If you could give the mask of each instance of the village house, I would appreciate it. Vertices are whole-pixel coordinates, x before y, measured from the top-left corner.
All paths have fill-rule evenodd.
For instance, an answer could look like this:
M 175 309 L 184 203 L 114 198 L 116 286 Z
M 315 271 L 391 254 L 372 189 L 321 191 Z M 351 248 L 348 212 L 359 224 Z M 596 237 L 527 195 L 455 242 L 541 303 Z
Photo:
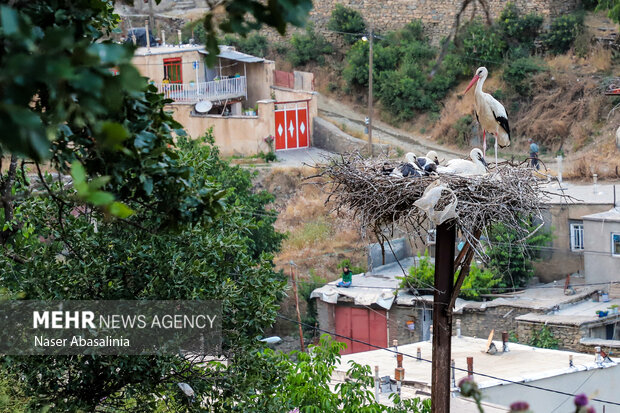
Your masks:
M 193 139 L 199 137 L 212 127 L 216 143 L 224 156 L 248 156 L 263 152 L 301 148 L 312 146 L 312 121 L 318 112 L 316 94 L 313 90 L 313 74 L 304 72 L 291 73 L 276 71 L 274 61 L 242 53 L 229 46 L 221 46 L 215 67 L 207 67 L 205 57 L 208 53 L 203 45 L 184 44 L 180 45 L 154 45 L 150 47 L 139 47 L 135 52 L 132 62 L 145 77 L 167 98 L 173 101 L 167 108 Z
M 468 411 L 477 412 L 473 405 L 470 411 L 464 402 L 471 399 L 461 399 L 457 385 L 462 378 L 471 375 L 482 391 L 485 411 L 509 411 L 505 407 L 516 401 L 527 401 L 534 412 L 568 411 L 573 406 L 573 397 L 541 389 L 578 389 L 577 393 L 592 395 L 601 400 L 617 400 L 617 390 L 620 386 L 620 367 L 616 361 L 593 351 L 587 354 L 538 348 L 514 343 L 505 343 L 494 338 L 494 349 L 490 352 L 487 338 L 474 338 L 455 335 L 451 341 L 451 354 L 453 365 L 450 378 L 452 395 L 451 402 L 454 411 L 463 412 Z M 344 381 L 351 361 L 370 367 L 373 373 L 377 365 L 380 382 L 379 399 L 386 399 L 389 392 L 395 392 L 398 386 L 396 382 L 397 353 L 403 354 L 402 368 L 401 395 L 405 398 L 419 397 L 426 398 L 431 394 L 431 361 L 433 357 L 431 339 L 405 345 L 390 346 L 387 350 L 376 349 L 343 356 L 332 377 L 333 382 Z M 614 405 L 594 401 L 590 404 L 598 411 L 616 411 Z M 526 382 L 528 387 L 517 384 Z
M 561 188 L 555 183 L 549 185 L 548 189 L 553 195 L 545 201 L 549 209 L 543 213 L 544 229 L 552 233 L 552 240 L 550 245 L 541 248 L 540 253 L 541 260 L 534 263 L 535 273 L 541 282 L 548 282 L 565 279 L 568 274 L 584 274 L 585 268 L 585 261 L 590 257 L 594 257 L 589 252 L 590 248 L 586 248 L 584 240 L 585 233 L 584 222 L 585 216 L 607 211 L 614 206 L 614 186 L 609 184 L 599 185 L 579 185 L 563 183 Z M 620 276 L 615 278 L 620 282 Z

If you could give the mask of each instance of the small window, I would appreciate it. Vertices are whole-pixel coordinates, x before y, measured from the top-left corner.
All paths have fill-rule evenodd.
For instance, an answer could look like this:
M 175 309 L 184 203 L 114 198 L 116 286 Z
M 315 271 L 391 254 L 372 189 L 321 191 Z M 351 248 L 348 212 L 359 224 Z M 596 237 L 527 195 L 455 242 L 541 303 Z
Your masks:
M 620 256 L 620 233 L 612 233 L 611 236 L 611 249 L 612 255 L 616 256 Z
M 580 251 L 584 249 L 583 236 L 583 222 L 576 223 L 570 223 L 570 247 L 572 251 Z
M 168 78 L 169 83 L 182 83 L 182 58 L 171 58 L 169 59 L 164 59 L 163 64 L 164 62 L 164 78 Z

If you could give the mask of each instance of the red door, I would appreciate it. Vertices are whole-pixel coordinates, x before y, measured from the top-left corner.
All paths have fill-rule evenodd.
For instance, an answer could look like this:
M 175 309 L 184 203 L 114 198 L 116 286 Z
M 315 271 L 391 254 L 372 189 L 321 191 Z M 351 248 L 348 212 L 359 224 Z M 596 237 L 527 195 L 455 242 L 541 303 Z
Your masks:
M 282 149 L 286 149 L 285 136 L 285 111 L 275 111 L 275 130 L 276 134 L 275 139 L 275 149 L 278 150 Z
M 355 307 L 349 307 L 336 305 L 335 312 L 335 332 L 341 336 L 350 337 L 354 339 L 380 347 L 387 347 L 387 322 L 385 310 L 379 310 Z M 347 344 L 347 348 L 341 354 L 347 354 L 373 350 L 377 348 L 365 344 L 340 337 L 336 337 L 337 340 Z
M 286 128 L 286 140 L 287 146 L 286 144 L 287 149 L 296 148 L 298 147 L 297 140 L 297 123 L 296 119 L 297 112 L 294 108 L 293 110 L 285 110 Z
M 307 114 L 308 112 L 306 108 L 303 109 L 298 109 L 297 114 L 298 135 L 299 139 L 298 144 L 299 147 L 308 147 L 308 118 Z

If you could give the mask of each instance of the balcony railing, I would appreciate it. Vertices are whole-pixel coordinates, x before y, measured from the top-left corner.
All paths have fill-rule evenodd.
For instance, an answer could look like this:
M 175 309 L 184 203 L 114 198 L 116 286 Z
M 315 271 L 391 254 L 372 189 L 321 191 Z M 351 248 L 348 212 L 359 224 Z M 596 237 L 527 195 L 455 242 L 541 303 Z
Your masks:
M 237 97 L 246 96 L 247 87 L 246 76 L 227 78 L 207 82 L 195 83 L 176 83 L 162 84 L 158 85 L 159 93 L 163 93 L 166 98 L 172 99 L 177 102 L 197 102 L 201 100 L 220 100 Z

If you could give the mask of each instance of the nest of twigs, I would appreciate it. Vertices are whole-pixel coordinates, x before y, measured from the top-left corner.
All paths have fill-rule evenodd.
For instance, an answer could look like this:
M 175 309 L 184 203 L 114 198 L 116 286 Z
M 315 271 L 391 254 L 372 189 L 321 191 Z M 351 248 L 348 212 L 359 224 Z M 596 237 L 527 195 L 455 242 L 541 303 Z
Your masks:
M 542 226 L 542 211 L 545 207 L 543 202 L 549 193 L 543 189 L 543 183 L 533 174 L 533 170 L 525 163 L 519 165 L 503 162 L 496 167 L 492 165 L 489 174 L 478 176 L 464 176 L 445 174 L 422 177 L 396 177 L 387 175 L 383 170 L 399 166 L 400 162 L 381 157 L 368 159 L 357 153 L 350 153 L 331 159 L 328 163 L 318 167 L 318 176 L 323 178 L 324 188 L 329 194 L 328 200 L 336 211 L 346 209 L 351 210 L 360 222 L 363 235 L 374 233 L 378 239 L 385 239 L 385 231 L 393 233 L 396 227 L 415 236 L 424 243 L 431 225 L 426 211 L 415 206 L 414 202 L 422 197 L 427 187 L 437 181 L 453 192 L 443 190 L 435 208 L 440 210 L 457 198 L 456 216 L 445 222 L 455 223 L 462 236 L 475 250 L 484 255 L 483 249 L 479 247 L 479 237 L 492 225 L 501 223 L 521 234 L 524 240 L 531 235 L 526 228 L 533 217 L 538 218 Z

